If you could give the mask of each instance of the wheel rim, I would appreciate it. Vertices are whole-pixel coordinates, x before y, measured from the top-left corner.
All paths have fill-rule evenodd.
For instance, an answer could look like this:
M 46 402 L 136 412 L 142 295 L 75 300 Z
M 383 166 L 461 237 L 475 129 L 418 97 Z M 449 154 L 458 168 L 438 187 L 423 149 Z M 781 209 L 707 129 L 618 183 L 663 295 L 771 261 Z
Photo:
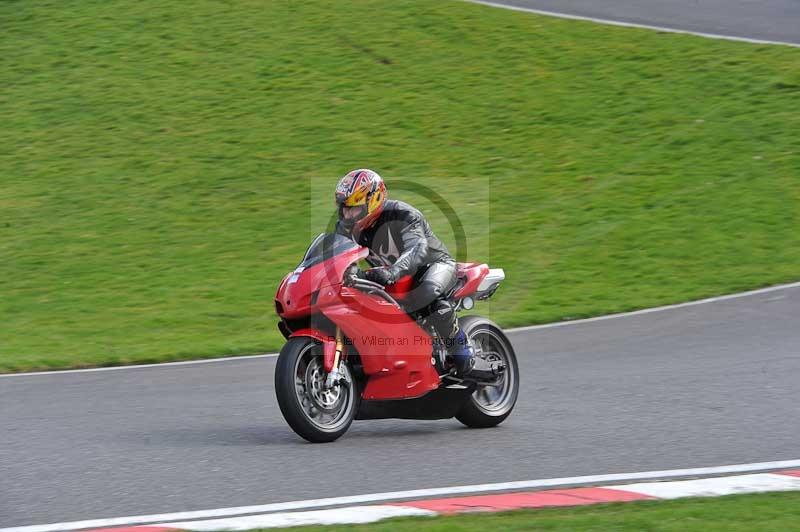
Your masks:
M 489 415 L 495 416 L 504 414 L 513 406 L 515 399 L 516 367 L 513 363 L 512 356 L 506 343 L 498 334 L 488 329 L 478 329 L 469 334 L 475 350 L 475 356 L 481 357 L 488 362 L 497 362 L 505 365 L 505 370 L 496 382 L 490 385 L 479 386 L 472 395 L 473 402 L 480 410 Z
M 330 389 L 325 389 L 324 384 L 327 375 L 324 370 L 322 352 L 320 345 L 308 345 L 296 360 L 294 373 L 296 398 L 306 419 L 318 429 L 327 432 L 335 431 L 348 424 L 354 405 L 354 397 L 352 391 L 352 381 L 347 364 L 340 364 L 340 377 L 346 381 L 347 385 L 338 385 Z

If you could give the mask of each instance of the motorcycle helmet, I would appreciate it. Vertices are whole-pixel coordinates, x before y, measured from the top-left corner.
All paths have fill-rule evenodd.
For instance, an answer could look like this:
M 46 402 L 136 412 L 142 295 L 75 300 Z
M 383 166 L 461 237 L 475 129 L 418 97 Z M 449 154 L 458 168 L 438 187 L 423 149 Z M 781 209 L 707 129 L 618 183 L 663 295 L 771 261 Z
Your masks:
M 387 196 L 386 187 L 380 175 L 370 169 L 358 169 L 350 172 L 341 179 L 337 185 L 335 193 L 335 199 L 338 209 L 338 217 L 341 227 L 351 235 L 360 233 L 374 224 L 382 212 Z

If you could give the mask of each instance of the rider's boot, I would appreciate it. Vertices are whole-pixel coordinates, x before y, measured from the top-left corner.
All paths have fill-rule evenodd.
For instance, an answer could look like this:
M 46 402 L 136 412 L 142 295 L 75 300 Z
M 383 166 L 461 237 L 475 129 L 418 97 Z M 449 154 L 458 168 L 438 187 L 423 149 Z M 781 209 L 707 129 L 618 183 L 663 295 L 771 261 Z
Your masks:
M 474 367 L 474 348 L 469 339 L 462 329 L 458 329 L 450 347 L 451 354 L 455 365 L 456 375 L 460 377 L 466 376 Z
M 456 376 L 460 378 L 468 377 L 472 379 L 481 380 L 492 380 L 498 376 L 502 371 L 496 364 L 490 364 L 483 359 L 475 356 L 475 351 L 470 340 L 463 330 L 459 329 L 456 335 L 452 340 L 451 354 L 455 364 Z

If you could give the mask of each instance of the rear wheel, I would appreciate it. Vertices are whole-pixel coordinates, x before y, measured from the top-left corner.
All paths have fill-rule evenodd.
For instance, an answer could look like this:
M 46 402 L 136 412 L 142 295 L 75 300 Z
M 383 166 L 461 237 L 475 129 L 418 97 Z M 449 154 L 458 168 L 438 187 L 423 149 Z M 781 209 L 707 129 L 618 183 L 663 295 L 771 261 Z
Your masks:
M 488 319 L 476 316 L 467 316 L 459 320 L 459 325 L 471 340 L 475 350 L 475 356 L 483 358 L 489 362 L 498 362 L 506 366 L 506 370 L 496 381 L 489 385 L 479 386 L 460 410 L 456 417 L 463 424 L 472 428 L 486 428 L 498 425 L 509 416 L 515 405 L 519 390 L 519 370 L 513 347 L 501 328 Z
M 321 344 L 312 338 L 304 337 L 290 338 L 281 351 L 277 363 L 275 373 L 275 386 L 278 403 L 285 420 L 296 433 L 310 442 L 317 443 L 331 442 L 337 439 L 347 431 L 355 416 L 358 406 L 358 394 L 351 374 L 346 364 L 340 364 L 340 373 L 346 384 L 341 384 L 327 390 L 324 385 L 327 376 L 323 367 L 323 349 Z

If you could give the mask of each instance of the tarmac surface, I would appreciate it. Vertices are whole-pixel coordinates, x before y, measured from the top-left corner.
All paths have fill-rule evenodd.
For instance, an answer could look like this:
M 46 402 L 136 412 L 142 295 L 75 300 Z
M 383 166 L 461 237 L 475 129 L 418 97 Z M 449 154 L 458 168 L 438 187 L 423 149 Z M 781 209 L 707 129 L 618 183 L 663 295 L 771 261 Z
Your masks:
M 616 21 L 625 23 L 655 26 L 699 33 L 715 34 L 733 37 L 800 44 L 800 1 L 796 0 L 583 0 L 487 0 L 487 3 L 539 10 L 568 15 Z
M 330 445 L 309 445 L 294 434 L 281 418 L 272 385 L 275 357 L 183 365 L 0 378 L 0 527 L 204 509 L 409 489 L 570 476 L 800 459 L 800 285 L 757 295 L 604 320 L 516 331 L 510 334 L 520 359 L 521 395 L 513 415 L 497 429 L 469 430 L 454 421 L 357 421 L 343 438 Z

